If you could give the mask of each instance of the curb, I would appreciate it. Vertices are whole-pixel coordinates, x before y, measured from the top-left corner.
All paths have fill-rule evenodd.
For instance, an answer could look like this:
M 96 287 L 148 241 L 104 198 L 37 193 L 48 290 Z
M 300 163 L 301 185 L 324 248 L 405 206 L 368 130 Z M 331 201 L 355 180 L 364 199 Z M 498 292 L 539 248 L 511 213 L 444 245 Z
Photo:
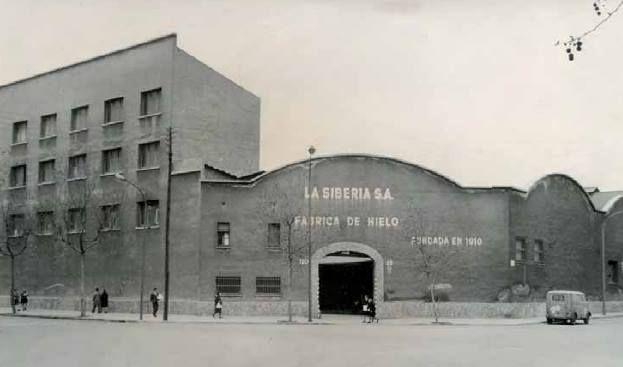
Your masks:
M 47 319 L 62 320 L 89 321 L 109 322 L 114 323 L 138 323 L 138 320 L 114 319 L 104 319 L 94 318 L 75 316 L 65 316 L 43 315 L 37 315 L 29 314 L 31 315 L 19 314 L 14 314 L 0 313 L 0 317 L 6 317 L 29 318 Z

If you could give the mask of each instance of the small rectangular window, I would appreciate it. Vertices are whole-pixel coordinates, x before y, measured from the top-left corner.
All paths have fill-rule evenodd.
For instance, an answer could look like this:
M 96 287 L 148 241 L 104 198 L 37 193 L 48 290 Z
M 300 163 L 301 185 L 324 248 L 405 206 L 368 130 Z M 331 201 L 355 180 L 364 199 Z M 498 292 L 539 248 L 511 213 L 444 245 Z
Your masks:
M 552 301 L 558 301 L 556 302 L 564 301 L 565 299 L 564 295 L 560 294 L 555 294 L 553 295 L 552 296 Z
M 112 99 L 105 101 L 105 112 L 104 123 L 117 122 L 124 120 L 124 116 L 123 103 L 124 99 L 122 97 L 118 98 Z
M 83 106 L 76 108 L 72 109 L 71 114 L 71 118 L 70 131 L 77 131 L 85 129 L 88 127 L 88 106 Z
M 241 276 L 216 276 L 216 291 L 224 295 L 241 295 Z
M 26 143 L 27 141 L 27 121 L 22 121 L 18 122 L 13 123 L 13 144 L 17 144 Z
M 281 292 L 281 282 L 280 277 L 256 277 L 256 293 L 258 294 L 275 295 L 279 295 Z
M 10 187 L 22 187 L 26 186 L 26 174 L 27 170 L 26 169 L 26 165 L 21 165 L 17 166 L 11 167 L 9 181 Z
M 86 154 L 83 154 L 75 156 L 69 158 L 68 173 L 68 179 L 82 178 L 86 178 L 87 174 Z
M 56 135 L 56 130 L 57 114 L 49 114 L 51 115 L 41 116 L 40 134 L 40 138 L 44 138 L 54 136 Z
M 54 230 L 54 213 L 51 211 L 47 211 L 45 212 L 41 212 L 37 213 L 37 230 L 38 234 L 43 235 L 49 235 L 53 234 Z
M 217 225 L 217 247 L 228 248 L 230 247 L 230 224 L 226 222 L 219 222 Z
M 159 226 L 159 200 L 148 200 L 145 202 L 137 202 L 137 227 L 143 228 L 150 227 Z
M 267 246 L 270 248 L 279 248 L 281 247 L 281 243 L 280 239 L 281 233 L 280 223 L 269 223 L 268 226 L 268 239 Z
M 101 230 L 116 230 L 120 229 L 120 222 L 119 218 L 120 206 L 119 204 L 114 204 L 110 205 L 105 205 L 101 207 Z
M 544 261 L 544 244 L 542 240 L 541 240 L 536 239 L 534 245 L 534 261 L 537 263 L 543 263 Z
M 515 241 L 515 260 L 518 261 L 522 261 L 526 260 L 526 240 L 523 238 L 517 238 Z
M 117 173 L 122 172 L 121 165 L 121 148 L 114 148 L 116 149 L 104 150 L 102 153 L 102 173 L 106 174 Z
M 9 216 L 9 220 L 8 227 L 9 237 L 22 237 L 24 234 L 24 215 L 22 214 L 14 214 Z
M 155 168 L 159 167 L 159 141 L 149 143 L 141 144 L 139 145 L 138 166 L 140 168 Z
M 86 223 L 86 219 L 85 212 L 83 208 L 74 208 L 68 210 L 67 227 L 68 233 L 76 233 L 83 232 L 85 228 Z
M 140 114 L 142 116 L 156 114 L 161 112 L 161 88 L 151 90 L 147 91 L 141 93 L 141 97 Z
M 39 163 L 39 183 L 45 183 L 54 182 L 55 166 L 55 160 L 48 160 Z

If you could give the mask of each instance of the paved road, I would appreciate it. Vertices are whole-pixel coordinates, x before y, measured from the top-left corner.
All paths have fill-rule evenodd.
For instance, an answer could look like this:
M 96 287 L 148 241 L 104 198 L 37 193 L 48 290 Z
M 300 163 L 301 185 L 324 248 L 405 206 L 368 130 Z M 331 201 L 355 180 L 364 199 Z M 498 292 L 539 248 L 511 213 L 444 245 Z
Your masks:
M 191 366 L 214 367 L 241 366 L 343 366 L 356 367 L 375 366 L 480 366 L 530 366 L 567 367 L 580 366 L 623 367 L 623 349 L 621 338 L 623 334 L 623 318 L 596 320 L 589 325 L 580 325 L 464 326 L 418 325 L 414 326 L 353 324 L 341 325 L 237 325 L 215 324 L 165 324 L 159 323 L 127 324 L 91 321 L 75 321 L 1 317 L 0 322 L 0 366 L 18 367 L 23 366 L 86 366 L 90 367 L 141 366 Z

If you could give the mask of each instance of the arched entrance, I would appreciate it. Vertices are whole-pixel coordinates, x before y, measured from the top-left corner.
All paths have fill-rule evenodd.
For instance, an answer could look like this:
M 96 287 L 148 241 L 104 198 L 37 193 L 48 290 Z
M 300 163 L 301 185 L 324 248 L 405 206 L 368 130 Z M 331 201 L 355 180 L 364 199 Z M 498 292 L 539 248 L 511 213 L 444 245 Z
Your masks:
M 363 244 L 351 242 L 341 242 L 331 244 L 317 250 L 312 257 L 312 304 L 315 318 L 321 313 L 321 305 L 325 308 L 337 308 L 329 311 L 341 311 L 348 312 L 352 307 L 352 297 L 359 297 L 358 293 L 370 291 L 369 295 L 373 296 L 378 309 L 383 299 L 383 275 L 383 260 L 381 256 L 375 249 Z M 328 283 L 329 278 L 339 274 L 346 283 L 349 289 L 340 289 L 336 282 Z M 355 283 L 356 276 L 362 276 L 361 280 Z

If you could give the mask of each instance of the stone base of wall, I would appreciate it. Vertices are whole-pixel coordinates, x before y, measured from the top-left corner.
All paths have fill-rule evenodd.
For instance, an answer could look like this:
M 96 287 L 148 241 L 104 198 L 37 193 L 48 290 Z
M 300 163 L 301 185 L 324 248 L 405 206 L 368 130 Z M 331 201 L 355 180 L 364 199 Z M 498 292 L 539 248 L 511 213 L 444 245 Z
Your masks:
M 545 304 L 541 302 L 525 303 L 492 303 L 440 302 L 438 308 L 440 317 L 445 318 L 522 318 L 545 317 Z M 224 299 L 223 315 L 236 316 L 287 316 L 287 301 L 231 301 Z M 381 303 L 377 307 L 379 318 L 429 318 L 433 317 L 432 303 L 417 301 L 394 301 Z M 69 297 L 48 297 L 30 296 L 28 305 L 30 309 L 71 310 L 79 311 L 79 298 Z M 170 313 L 205 316 L 212 315 L 214 303 L 189 300 L 173 300 L 170 304 Z M 126 313 L 138 313 L 138 300 L 130 298 L 114 298 L 109 301 L 109 312 Z M 307 302 L 296 301 L 292 303 L 293 314 L 302 317 L 307 316 Z M 623 301 L 610 301 L 606 303 L 608 312 L 623 312 Z M 594 315 L 601 312 L 601 302 L 589 302 L 589 308 Z M 9 307 L 9 296 L 0 296 L 0 307 Z M 151 304 L 145 301 L 144 312 L 151 313 Z M 87 310 L 90 311 L 91 301 L 87 299 Z M 162 312 L 162 303 L 159 310 Z

